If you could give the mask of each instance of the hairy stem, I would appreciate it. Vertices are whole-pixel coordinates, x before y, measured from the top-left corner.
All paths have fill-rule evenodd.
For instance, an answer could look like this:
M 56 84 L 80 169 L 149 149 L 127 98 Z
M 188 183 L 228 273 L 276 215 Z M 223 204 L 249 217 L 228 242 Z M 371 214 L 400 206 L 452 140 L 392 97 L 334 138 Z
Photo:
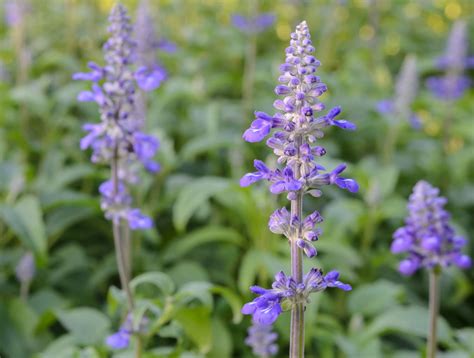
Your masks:
M 118 270 L 122 288 L 125 292 L 126 295 L 128 310 L 130 314 L 133 310 L 134 304 L 127 276 L 125 258 L 123 250 L 123 237 L 121 227 L 121 219 L 117 220 L 113 219 L 113 233 L 116 256 Z M 115 147 L 114 156 L 111 164 L 112 180 L 114 195 L 117 195 L 118 191 L 119 184 L 118 173 L 118 157 L 117 153 L 118 149 Z
M 430 269 L 429 278 L 429 330 L 427 348 L 427 358 L 435 358 L 437 350 L 437 320 L 439 309 L 439 277 L 440 273 L 435 268 L 431 270 Z
M 297 241 L 301 236 L 301 229 L 303 198 L 303 192 L 299 191 L 295 200 L 291 200 L 291 217 L 297 216 L 300 222 L 298 230 L 298 235 L 292 238 L 291 243 L 291 274 L 296 283 L 301 283 L 303 278 L 302 265 L 302 250 L 297 245 Z M 304 357 L 304 303 L 299 303 L 292 308 L 291 315 L 290 344 L 289 358 L 300 358 Z M 295 140 L 296 148 L 298 148 L 298 160 L 299 158 L 299 147 L 301 146 L 302 138 L 296 138 Z M 295 169 L 295 178 L 299 179 L 300 175 L 299 165 L 297 165 Z
M 126 274 L 127 282 L 130 282 L 132 275 L 132 254 L 133 254 L 130 234 L 131 234 L 129 226 L 124 222 L 122 222 L 123 245 L 124 265 Z

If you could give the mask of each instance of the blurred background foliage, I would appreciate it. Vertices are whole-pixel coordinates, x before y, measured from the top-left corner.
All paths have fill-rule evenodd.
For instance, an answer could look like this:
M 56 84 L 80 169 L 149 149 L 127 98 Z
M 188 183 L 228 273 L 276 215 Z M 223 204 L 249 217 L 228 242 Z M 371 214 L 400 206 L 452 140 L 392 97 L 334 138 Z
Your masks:
M 441 188 L 458 231 L 474 239 L 474 93 L 471 89 L 455 102 L 438 101 L 424 86 L 425 78 L 438 72 L 435 59 L 442 54 L 452 23 L 458 19 L 468 19 L 468 34 L 474 34 L 473 1 L 461 0 L 260 0 L 151 0 L 158 35 L 177 44 L 177 52 L 159 54 L 170 76 L 149 98 L 148 129 L 162 140 L 159 159 L 163 169 L 155 178 L 147 174 L 135 192 L 140 206 L 155 219 L 156 229 L 134 235 L 134 275 L 160 288 L 144 287 L 138 294 L 159 307 L 146 357 L 251 357 L 251 350 L 243 344 L 249 320 L 240 315 L 240 305 L 251 298 L 248 287 L 256 283 L 267 285 L 276 271 L 290 268 L 287 242 L 267 229 L 268 216 L 280 203 L 263 186 L 241 189 L 237 180 L 251 168 L 253 158 L 272 158 L 264 146 L 244 143 L 240 135 L 249 124 L 254 110 L 272 111 L 273 90 L 292 28 L 301 20 L 307 20 L 321 65 L 319 74 L 330 89 L 322 100 L 328 105 L 341 104 L 344 116 L 358 125 L 358 131 L 349 134 L 330 129 L 322 142 L 330 154 L 321 164 L 344 161 L 349 164 L 348 175 L 358 180 L 362 190 L 355 196 L 328 188 L 321 199 L 308 200 L 305 211 L 320 210 L 325 220 L 317 258 L 310 264 L 327 269 L 339 269 L 343 278 L 355 288 L 351 293 L 328 291 L 315 297 L 307 309 L 307 357 L 418 357 L 423 354 L 427 323 L 427 277 L 421 272 L 410 278 L 401 277 L 396 270 L 398 258 L 390 254 L 391 235 L 406 215 L 406 200 L 414 183 L 422 178 Z M 10 358 L 33 357 L 128 357 L 132 352 L 110 352 L 103 341 L 119 324 L 118 304 L 123 300 L 116 270 L 110 226 L 100 210 L 97 186 L 108 174 L 107 169 L 91 165 L 79 146 L 84 121 L 98 121 L 96 106 L 77 103 L 75 97 L 85 86 L 71 80 L 72 73 L 84 70 L 89 59 L 101 63 L 101 46 L 106 39 L 107 15 L 113 0 L 24 0 L 26 9 L 20 26 L 0 21 L 0 356 Z M 440 336 L 443 357 L 474 357 L 474 272 L 451 269 L 443 276 Z M 406 55 L 416 55 L 421 85 L 412 106 L 422 125 L 416 130 L 406 121 L 396 123 L 398 134 L 391 157 L 384 159 L 383 148 L 394 122 L 376 111 L 377 102 L 394 96 L 394 82 Z M 232 25 L 231 15 L 271 12 L 277 17 L 273 26 L 255 35 L 242 32 Z M 34 254 L 37 270 L 27 294 L 20 298 L 20 285 L 15 277 L 15 268 L 26 251 Z M 287 355 L 289 315 L 285 313 L 277 324 L 281 357 Z M 134 17 L 137 1 L 123 0 Z M 443 124 L 449 115 L 452 121 L 448 135 Z M 474 35 L 469 37 L 474 50 Z

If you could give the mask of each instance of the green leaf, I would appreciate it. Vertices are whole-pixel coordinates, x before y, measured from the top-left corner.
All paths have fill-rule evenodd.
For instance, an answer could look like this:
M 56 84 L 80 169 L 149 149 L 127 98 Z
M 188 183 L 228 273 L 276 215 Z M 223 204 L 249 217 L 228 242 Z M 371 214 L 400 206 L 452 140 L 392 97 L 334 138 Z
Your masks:
M 87 345 L 102 343 L 106 336 L 110 325 L 108 317 L 98 310 L 86 307 L 79 308 L 76 308 L 68 311 L 58 310 L 56 313 L 58 319 L 61 323 L 71 334 L 76 344 Z
M 392 307 L 397 305 L 397 299 L 403 292 L 403 287 L 386 280 L 382 280 L 374 283 L 362 285 L 356 288 L 348 297 L 349 301 L 348 306 L 352 314 L 361 313 L 369 316 L 381 313 Z
M 183 305 L 183 306 L 194 300 L 198 300 L 203 305 L 207 307 L 212 307 L 213 301 L 210 291 L 212 287 L 212 284 L 208 282 L 191 282 L 184 285 L 180 288 L 175 296 L 176 301 Z
M 238 142 L 238 138 L 234 135 L 227 135 L 223 135 L 213 136 L 212 137 L 206 136 L 199 136 L 193 139 L 186 144 L 182 149 L 180 153 L 180 157 L 184 160 L 191 160 L 200 154 L 216 150 L 222 148 L 235 146 Z
M 203 205 L 214 195 L 228 188 L 229 184 L 229 181 L 223 178 L 217 177 L 205 177 L 194 180 L 185 186 L 179 193 L 176 201 L 173 207 L 173 223 L 177 230 L 182 231 L 184 230 L 188 222 L 195 212 Z
M 227 302 L 230 306 L 232 310 L 233 314 L 233 323 L 237 324 L 241 322 L 242 318 L 241 307 L 242 309 L 242 302 L 239 296 L 230 289 L 222 286 L 214 286 L 211 288 L 211 292 L 221 295 Z
M 388 333 L 395 332 L 426 338 L 428 330 L 429 312 L 427 308 L 418 306 L 411 306 L 409 307 L 398 307 L 387 311 L 379 316 L 367 327 L 362 334 L 365 340 Z M 438 317 L 438 339 L 442 342 L 448 344 L 453 341 L 452 332 L 447 322 L 442 317 Z
M 152 284 L 163 292 L 163 294 L 167 296 L 172 294 L 175 288 L 173 281 L 169 277 L 169 276 L 161 272 L 147 272 L 140 275 L 131 280 L 130 285 L 132 291 L 136 291 L 137 287 L 144 284 Z
M 261 253 L 255 250 L 248 250 L 245 254 L 241 262 L 239 273 L 239 277 L 238 281 L 239 285 L 239 288 L 241 292 L 247 293 L 250 286 L 254 284 L 256 275 L 257 275 L 258 271 L 263 265 L 261 261 Z
M 68 357 L 74 357 L 78 353 L 78 349 L 75 345 L 75 341 L 73 335 L 67 334 L 69 335 L 64 335 L 55 340 L 47 346 L 45 350 L 38 355 L 38 358 L 47 358 Z
M 205 306 L 198 306 L 200 307 L 183 308 L 178 311 L 176 315 L 176 320 L 181 324 L 183 329 L 186 334 L 198 347 L 201 353 L 206 353 L 210 351 L 212 344 L 212 329 L 210 315 L 210 309 Z
M 25 246 L 35 253 L 36 256 L 41 260 L 45 260 L 47 252 L 47 240 L 42 211 L 38 199 L 35 197 L 30 195 L 22 198 L 13 206 L 0 205 L 0 216 L 18 238 L 22 241 Z
M 238 232 L 233 229 L 217 226 L 208 226 L 201 229 L 196 230 L 183 237 L 176 240 L 171 243 L 166 250 L 163 256 L 165 263 L 175 262 L 198 246 L 211 243 L 216 243 L 220 242 L 229 243 L 237 245 L 242 245 L 245 239 Z
M 233 348 L 232 337 L 226 324 L 219 319 L 212 319 L 212 349 L 207 355 L 208 358 L 214 358 L 231 357 Z
M 89 207 L 86 207 L 69 205 L 67 206 L 63 206 L 56 209 L 49 213 L 46 218 L 46 231 L 49 237 L 58 235 L 72 225 L 81 221 L 91 216 L 95 213 L 95 210 Z

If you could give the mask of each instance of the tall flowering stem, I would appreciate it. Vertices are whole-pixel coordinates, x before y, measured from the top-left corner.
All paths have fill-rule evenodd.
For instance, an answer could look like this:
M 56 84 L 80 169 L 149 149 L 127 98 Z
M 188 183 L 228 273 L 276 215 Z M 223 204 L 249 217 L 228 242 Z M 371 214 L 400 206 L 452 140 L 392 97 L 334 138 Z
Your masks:
M 429 311 L 430 315 L 427 350 L 429 358 L 435 357 L 437 343 L 436 324 L 439 308 L 439 278 L 444 267 L 456 266 L 464 270 L 472 266 L 471 258 L 461 252 L 466 243 L 466 239 L 457 235 L 449 223 L 450 215 L 443 207 L 448 201 L 443 197 L 439 197 L 439 190 L 425 181 L 419 181 L 415 186 L 409 200 L 408 207 L 409 213 L 404 226 L 395 231 L 391 248 L 392 253 L 407 253 L 408 257 L 401 261 L 399 265 L 400 273 L 407 276 L 412 275 L 421 268 L 426 268 L 429 272 L 430 279 L 429 300 Z
M 84 124 L 84 130 L 89 133 L 80 141 L 81 150 L 92 148 L 92 162 L 110 165 L 111 178 L 100 185 L 99 190 L 102 196 L 101 205 L 107 219 L 112 221 L 114 242 L 121 285 L 127 299 L 128 314 L 132 313 L 134 306 L 133 296 L 130 289 L 131 263 L 128 257 L 130 230 L 150 229 L 153 225 L 152 219 L 143 214 L 140 209 L 132 207 L 132 197 L 130 193 L 130 186 L 139 182 L 139 170 L 142 165 L 148 172 L 156 173 L 160 166 L 153 160 L 159 145 L 158 140 L 153 136 L 143 133 L 144 121 L 137 108 L 137 86 L 144 90 L 154 89 L 142 84 L 153 82 L 147 76 L 153 77 L 155 72 L 145 72 L 135 69 L 134 64 L 136 44 L 131 36 L 132 30 L 130 20 L 124 7 L 119 4 L 112 9 L 109 17 L 110 25 L 108 29 L 110 36 L 103 48 L 106 65 L 102 67 L 92 62 L 89 63 L 90 72 L 75 74 L 72 79 L 92 81 L 92 91 L 83 91 L 78 96 L 78 101 L 96 102 L 99 107 L 101 122 Z M 138 338 L 136 357 L 140 356 L 141 346 Z
M 317 253 L 313 243 L 318 240 L 321 233 L 320 229 L 315 227 L 323 219 L 317 211 L 303 218 L 303 201 L 305 193 L 317 198 L 322 195 L 321 188 L 326 185 L 334 185 L 354 193 L 359 189 L 356 181 L 340 176 L 346 167 L 343 163 L 328 173 L 315 159 L 326 154 L 324 147 L 313 145 L 324 136 L 322 129 L 329 126 L 334 126 L 353 131 L 356 125 L 345 120 L 335 120 L 341 111 L 340 107 L 333 108 L 324 115 L 318 116 L 317 113 L 323 111 L 326 107 L 317 99 L 328 89 L 315 73 L 320 64 L 312 54 L 315 50 L 311 43 L 309 31 L 306 22 L 302 22 L 291 35 L 290 45 L 286 50 L 286 62 L 280 66 L 279 84 L 275 89 L 275 93 L 284 98 L 275 100 L 274 107 L 279 111 L 273 116 L 263 112 L 255 112 L 256 118 L 245 132 L 243 138 L 249 142 L 259 142 L 269 135 L 272 129 L 276 129 L 266 143 L 278 157 L 277 162 L 284 167 L 272 170 L 259 160 L 253 161 L 257 171 L 243 176 L 239 183 L 244 187 L 261 180 L 270 181 L 270 191 L 274 194 L 286 193 L 290 204 L 290 212 L 284 207 L 275 211 L 270 217 L 269 228 L 273 233 L 284 235 L 290 243 L 291 257 L 291 275 L 287 276 L 284 272 L 277 273 L 271 289 L 267 289 L 257 286 L 251 287 L 251 291 L 259 296 L 243 306 L 242 313 L 253 315 L 253 321 L 263 325 L 271 325 L 284 310 L 291 310 L 290 357 L 304 357 L 304 312 L 311 293 L 321 291 L 329 287 L 335 287 L 348 291 L 352 286 L 340 282 L 338 272 L 332 271 L 324 275 L 321 269 L 314 268 L 304 275 L 302 266 L 303 254 L 312 259 Z

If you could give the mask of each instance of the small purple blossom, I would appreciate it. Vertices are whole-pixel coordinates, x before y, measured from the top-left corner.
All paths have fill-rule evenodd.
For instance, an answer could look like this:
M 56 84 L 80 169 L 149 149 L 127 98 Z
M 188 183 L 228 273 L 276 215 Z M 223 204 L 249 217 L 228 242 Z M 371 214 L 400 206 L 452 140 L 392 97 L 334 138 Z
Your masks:
M 423 267 L 430 269 L 455 265 L 463 269 L 469 268 L 472 260 L 466 255 L 462 254 L 461 249 L 467 243 L 464 238 L 456 235 L 454 230 L 449 223 L 450 214 L 443 208 L 447 201 L 444 197 L 439 197 L 439 189 L 435 188 L 425 181 L 419 181 L 415 186 L 409 200 L 408 206 L 409 214 L 405 221 L 405 225 L 395 231 L 391 248 L 392 254 L 407 253 L 408 257 L 400 262 L 399 271 L 405 275 L 411 275 Z
M 276 16 L 272 13 L 262 13 L 252 17 L 247 17 L 243 15 L 239 14 L 234 14 L 232 17 L 232 24 L 241 31 L 248 34 L 253 33 L 258 33 L 262 32 L 272 25 L 276 21 Z
M 138 328 L 134 330 L 133 324 L 132 315 L 129 313 L 120 327 L 117 332 L 115 332 L 107 337 L 105 343 L 111 348 L 115 350 L 119 350 L 127 348 L 129 346 L 131 338 L 134 333 L 142 333 L 146 331 L 148 327 L 148 318 L 144 316 L 141 320 Z
M 258 323 L 254 321 L 248 330 L 248 335 L 245 340 L 246 345 L 252 348 L 252 353 L 260 357 L 268 357 L 276 355 L 278 352 L 278 345 L 275 343 L 278 337 L 278 334 L 272 331 L 272 325 L 263 325 Z
M 128 331 L 123 329 L 118 329 L 120 330 L 116 332 L 106 338 L 106 344 L 113 349 L 118 350 L 124 349 L 128 347 L 130 343 L 131 335 L 132 334 Z
M 153 136 L 143 133 L 144 119 L 138 115 L 135 79 L 139 85 L 141 80 L 148 82 L 149 78 L 144 79 L 140 74 L 140 69 L 134 72 L 133 67 L 135 57 L 136 43 L 132 40 L 130 20 L 124 7 L 119 4 L 112 9 L 109 19 L 110 23 L 109 29 L 110 37 L 103 47 L 106 65 L 102 67 L 92 61 L 88 65 L 90 72 L 81 72 L 73 75 L 73 79 L 93 82 L 91 90 L 82 91 L 78 96 L 78 101 L 85 102 L 95 102 L 99 107 L 101 122 L 84 124 L 83 129 L 88 133 L 81 139 L 80 146 L 82 150 L 92 149 L 91 162 L 96 163 L 101 163 L 113 165 L 116 173 L 112 175 L 112 179 L 105 182 L 100 186 L 99 190 L 102 195 L 101 206 L 105 213 L 106 218 L 114 221 L 123 220 L 127 221 L 131 229 L 147 229 L 153 226 L 150 218 L 142 214 L 139 209 L 131 207 L 132 200 L 128 190 L 127 185 L 138 183 L 138 176 L 137 172 L 139 167 L 136 163 L 141 163 L 144 168 L 153 173 L 159 171 L 159 165 L 153 159 L 159 147 L 159 141 Z M 155 86 L 142 83 L 142 87 L 150 91 Z

